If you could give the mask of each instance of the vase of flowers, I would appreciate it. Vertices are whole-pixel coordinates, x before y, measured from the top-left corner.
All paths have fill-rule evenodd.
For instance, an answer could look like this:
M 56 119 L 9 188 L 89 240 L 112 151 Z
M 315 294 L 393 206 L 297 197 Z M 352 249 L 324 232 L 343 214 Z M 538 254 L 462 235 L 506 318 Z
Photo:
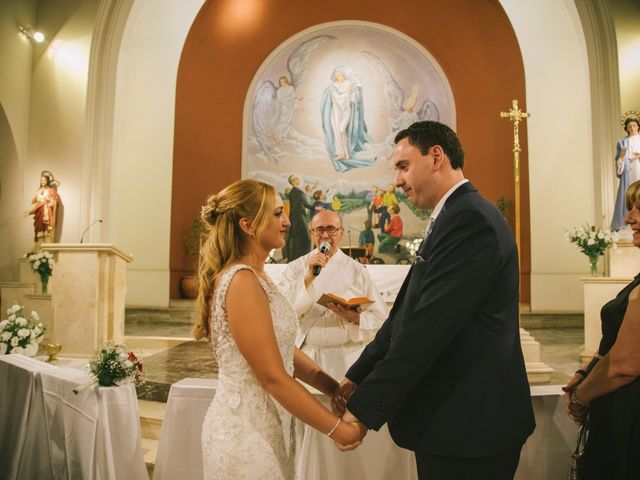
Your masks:
M 598 276 L 598 260 L 613 243 L 616 239 L 616 234 L 610 231 L 586 224 L 578 228 L 574 228 L 565 232 L 565 236 L 569 242 L 574 243 L 580 248 L 581 252 L 588 256 L 590 264 L 590 271 L 592 276 Z
M 32 311 L 28 318 L 25 317 L 22 306 L 15 304 L 7 310 L 8 319 L 0 321 L 0 354 L 22 354 L 28 356 L 35 356 L 38 351 L 38 344 L 42 341 L 45 329 L 36 311 Z
M 91 378 L 90 381 L 77 387 L 73 390 L 76 395 L 86 388 L 96 385 L 107 387 L 124 385 L 131 383 L 137 386 L 144 383 L 143 367 L 142 363 L 132 351 L 127 352 L 124 345 L 108 342 L 104 347 L 95 352 L 88 365 L 88 371 Z
M 25 255 L 32 267 L 34 271 L 38 273 L 40 277 L 42 288 L 42 293 L 44 294 L 48 293 L 48 284 L 49 278 L 52 274 L 53 270 L 53 262 L 54 264 L 53 255 L 49 252 L 44 250 L 37 252 L 30 252 Z

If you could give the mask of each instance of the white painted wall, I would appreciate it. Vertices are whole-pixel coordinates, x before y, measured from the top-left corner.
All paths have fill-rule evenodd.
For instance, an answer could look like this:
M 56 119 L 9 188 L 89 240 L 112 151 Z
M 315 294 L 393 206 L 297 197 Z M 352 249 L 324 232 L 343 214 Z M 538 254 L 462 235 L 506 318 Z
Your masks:
M 61 183 L 58 191 L 64 206 L 64 221 L 58 225 L 61 230 L 60 242 L 74 243 L 79 241 L 82 228 L 80 217 L 81 208 L 82 164 L 85 136 L 85 109 L 90 49 L 98 4 L 98 0 L 79 0 L 67 4 L 66 8 L 57 8 L 50 3 L 38 9 L 39 26 L 48 36 L 46 49 L 34 58 L 30 110 L 28 162 L 25 168 L 25 197 L 23 202 L 26 206 L 39 186 L 40 171 L 49 169 Z
M 563 239 L 563 229 L 586 222 L 594 223 L 593 191 L 589 89 L 589 73 L 582 29 L 572 0 L 500 0 L 518 37 L 524 60 L 527 92 L 526 106 L 533 116 L 528 122 L 530 171 L 532 250 L 532 310 L 537 311 L 580 311 L 582 307 L 582 285 L 578 278 L 588 272 L 587 259 Z M 168 304 L 170 204 L 173 146 L 175 86 L 179 58 L 186 35 L 204 0 L 136 0 L 128 16 L 118 57 L 110 163 L 109 219 L 95 235 L 103 241 L 111 242 L 134 256 L 134 263 L 129 266 L 127 304 L 163 307 Z M 76 68 L 62 66 L 43 54 L 35 58 L 29 114 L 28 73 L 30 58 L 9 34 L 3 8 L 22 13 L 23 3 L 18 0 L 6 0 L 0 4 L 0 54 L 9 47 L 11 58 L 0 55 L 0 103 L 7 112 L 19 153 L 26 149 L 26 119 L 30 114 L 29 163 L 20 166 L 24 175 L 22 203 L 29 200 L 41 167 L 51 168 L 63 183 L 61 190 L 66 208 L 63 241 L 77 241 L 82 227 L 80 219 L 83 145 L 89 48 L 98 0 L 77 0 L 70 15 L 57 31 L 55 38 L 69 42 L 75 49 Z M 0 248 L 0 276 L 5 255 Z M 7 227 L 0 216 L 0 232 Z M 30 222 L 22 234 L 30 236 Z M 12 232 L 12 242 L 20 235 Z
M 128 266 L 127 284 L 128 288 L 126 301 L 128 306 L 137 305 L 167 307 L 169 298 L 169 252 L 175 96 L 178 65 L 183 45 L 190 27 L 205 0 L 138 0 L 133 4 L 124 33 L 118 62 L 112 155 L 112 186 L 109 224 L 104 226 L 108 229 L 108 241 L 134 256 L 134 262 Z
M 565 241 L 563 234 L 565 229 L 585 223 L 594 224 L 592 141 L 588 61 L 583 31 L 576 8 L 571 0 L 539 0 L 535 2 L 525 2 L 521 0 L 500 0 L 514 28 L 523 56 L 526 80 L 526 106 L 532 116 L 528 121 L 528 135 L 531 229 L 531 311 L 583 311 L 583 298 L 581 277 L 588 274 L 588 260 L 575 246 Z
M 0 281 L 8 281 L 15 278 L 18 270 L 16 259 L 27 251 L 32 233 L 32 222 L 21 214 L 29 205 L 23 203 L 24 193 L 24 174 L 23 169 L 26 159 L 33 50 L 33 45 L 18 33 L 17 25 L 35 25 L 36 0 L 5 0 L 0 3 Z
M 617 0 L 614 15 L 619 56 L 619 66 L 622 112 L 631 110 L 640 111 L 640 3 L 636 0 Z M 620 129 L 620 137 L 624 136 L 624 131 Z

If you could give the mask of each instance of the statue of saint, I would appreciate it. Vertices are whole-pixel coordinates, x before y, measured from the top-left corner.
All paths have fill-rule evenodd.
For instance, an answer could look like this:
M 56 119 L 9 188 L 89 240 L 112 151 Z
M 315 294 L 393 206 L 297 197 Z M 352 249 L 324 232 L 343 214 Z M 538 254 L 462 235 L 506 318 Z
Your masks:
M 46 170 L 41 173 L 40 180 L 40 185 L 33 198 L 31 206 L 24 216 L 33 215 L 34 219 L 34 240 L 37 244 L 54 242 L 58 209 L 61 203 L 61 199 L 57 191 L 59 183 L 55 179 L 52 173 Z

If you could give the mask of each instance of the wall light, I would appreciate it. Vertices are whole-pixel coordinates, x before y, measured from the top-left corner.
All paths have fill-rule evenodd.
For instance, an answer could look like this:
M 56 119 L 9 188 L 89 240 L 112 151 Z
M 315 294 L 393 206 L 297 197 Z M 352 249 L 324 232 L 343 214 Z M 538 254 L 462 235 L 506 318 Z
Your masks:
M 35 31 L 30 27 L 23 27 L 21 24 L 18 28 L 21 35 L 22 35 L 27 39 L 31 40 L 37 43 L 41 43 L 44 42 L 45 38 L 44 34 L 39 31 Z

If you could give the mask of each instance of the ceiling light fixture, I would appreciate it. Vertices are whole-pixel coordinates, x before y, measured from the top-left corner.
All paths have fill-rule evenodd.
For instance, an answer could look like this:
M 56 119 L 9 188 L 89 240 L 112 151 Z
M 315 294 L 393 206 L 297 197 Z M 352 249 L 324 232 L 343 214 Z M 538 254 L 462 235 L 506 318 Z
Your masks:
M 21 24 L 18 28 L 21 35 L 22 35 L 27 39 L 34 41 L 36 43 L 40 43 L 44 42 L 45 38 L 44 34 L 39 31 L 35 31 L 30 27 L 23 27 Z

